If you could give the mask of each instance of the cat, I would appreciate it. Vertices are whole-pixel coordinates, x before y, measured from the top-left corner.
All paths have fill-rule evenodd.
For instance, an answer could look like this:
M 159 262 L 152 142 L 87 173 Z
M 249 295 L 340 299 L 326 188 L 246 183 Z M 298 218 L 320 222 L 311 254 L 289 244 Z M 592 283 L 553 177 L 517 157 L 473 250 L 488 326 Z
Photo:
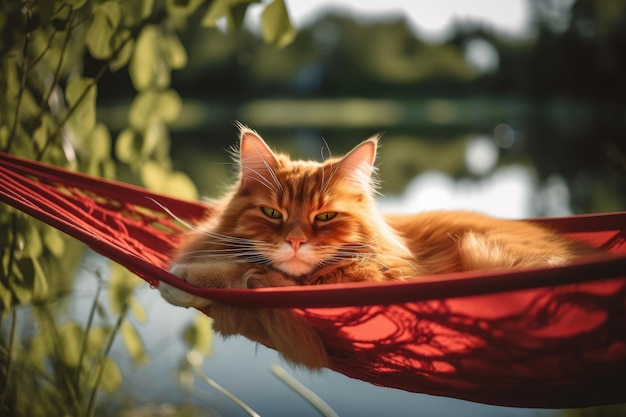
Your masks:
M 330 158 L 322 162 L 292 160 L 286 155 L 274 152 L 256 132 L 241 125 L 239 147 L 235 154 L 239 168 L 239 177 L 234 187 L 224 198 L 213 202 L 215 209 L 210 218 L 191 228 L 172 258 L 171 273 L 195 286 L 217 288 L 257 288 L 296 285 L 332 284 L 363 281 L 375 282 L 412 279 L 428 275 L 465 271 L 562 265 L 589 251 L 583 244 L 528 222 L 498 219 L 471 212 L 426 212 L 413 215 L 382 215 L 375 205 L 377 181 L 375 164 L 378 140 L 377 135 L 365 140 L 341 158 Z M 159 291 L 167 301 L 177 306 L 204 308 L 212 317 L 214 329 L 225 336 L 239 334 L 279 351 L 288 361 L 313 369 L 329 367 L 329 358 L 318 334 L 302 317 L 288 309 L 252 309 L 217 303 L 187 293 L 162 282 Z

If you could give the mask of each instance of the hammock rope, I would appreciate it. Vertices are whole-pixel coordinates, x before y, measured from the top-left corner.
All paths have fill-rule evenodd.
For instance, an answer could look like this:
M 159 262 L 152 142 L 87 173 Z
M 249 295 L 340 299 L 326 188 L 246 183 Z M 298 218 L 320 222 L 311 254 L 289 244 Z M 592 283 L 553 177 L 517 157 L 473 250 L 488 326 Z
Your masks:
M 164 282 L 199 296 L 246 307 L 288 308 L 302 315 L 319 333 L 331 358 L 331 369 L 352 377 L 382 386 L 491 404 L 521 407 L 563 408 L 626 402 L 626 212 L 532 220 L 545 224 L 563 234 L 583 240 L 612 254 L 561 267 L 505 272 L 458 273 L 427 277 L 401 282 L 248 289 L 200 289 L 185 283 L 167 272 L 170 254 L 184 228 L 159 206 L 165 207 L 185 221 L 194 222 L 211 215 L 212 207 L 203 203 L 184 201 L 151 192 L 142 188 L 90 176 L 0 153 L 0 200 L 80 240 L 98 252 L 124 266 L 154 286 Z

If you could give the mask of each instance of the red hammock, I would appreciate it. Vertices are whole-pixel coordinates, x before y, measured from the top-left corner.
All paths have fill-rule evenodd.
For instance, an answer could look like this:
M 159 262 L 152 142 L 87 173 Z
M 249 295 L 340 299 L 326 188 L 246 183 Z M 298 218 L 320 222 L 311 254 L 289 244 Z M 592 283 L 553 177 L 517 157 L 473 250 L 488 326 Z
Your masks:
M 190 286 L 168 273 L 168 256 L 182 228 L 159 208 L 156 201 L 187 221 L 197 220 L 211 213 L 212 208 L 202 203 L 177 200 L 136 187 L 85 175 L 0 153 L 0 200 L 82 241 L 97 251 L 121 264 L 154 286 L 163 281 L 197 295 L 223 302 L 252 307 L 290 308 L 307 318 L 320 334 L 331 358 L 331 368 L 346 375 L 383 386 L 498 405 L 525 407 L 564 408 L 626 402 L 626 213 L 599 214 L 535 220 L 566 234 L 611 252 L 614 256 L 580 262 L 569 266 L 498 273 L 462 273 L 425 277 L 405 282 L 374 284 L 367 283 L 257 289 L 200 289 Z

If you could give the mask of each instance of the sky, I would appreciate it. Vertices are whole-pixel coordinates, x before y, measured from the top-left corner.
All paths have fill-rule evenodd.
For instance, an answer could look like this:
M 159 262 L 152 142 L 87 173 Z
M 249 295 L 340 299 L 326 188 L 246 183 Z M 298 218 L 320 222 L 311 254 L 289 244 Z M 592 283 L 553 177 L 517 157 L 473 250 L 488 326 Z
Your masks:
M 438 0 L 432 1 L 416 0 L 285 0 L 292 20 L 297 28 L 305 24 L 330 7 L 337 9 L 350 11 L 360 17 L 369 18 L 379 18 L 404 14 L 412 24 L 417 33 L 433 40 L 444 39 L 454 21 L 482 21 L 492 26 L 502 33 L 514 36 L 522 36 L 529 26 L 530 12 L 527 0 Z

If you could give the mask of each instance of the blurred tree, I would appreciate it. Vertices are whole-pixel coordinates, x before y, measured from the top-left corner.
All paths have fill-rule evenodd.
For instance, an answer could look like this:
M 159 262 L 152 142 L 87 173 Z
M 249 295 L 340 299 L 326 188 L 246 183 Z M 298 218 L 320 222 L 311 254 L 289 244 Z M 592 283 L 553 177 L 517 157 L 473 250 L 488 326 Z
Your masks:
M 534 12 L 537 38 L 528 58 L 526 92 L 533 104 L 529 109 L 527 137 L 531 154 L 542 177 L 558 172 L 566 177 L 572 190 L 574 209 L 580 211 L 617 210 L 625 206 L 626 184 L 626 126 L 623 122 L 623 116 L 626 111 L 626 57 L 623 52 L 626 48 L 626 5 L 625 1 L 581 0 L 566 2 L 533 0 L 531 4 Z
M 404 19 L 378 23 L 365 23 L 340 14 L 327 13 L 299 30 L 297 38 L 285 49 L 279 50 L 261 42 L 249 33 L 240 33 L 237 38 L 226 38 L 218 31 L 205 31 L 191 35 L 187 39 L 193 53 L 190 59 L 191 71 L 174 80 L 179 90 L 197 96 L 216 91 L 225 99 L 242 99 L 263 96 L 369 96 L 410 95 L 426 88 L 440 92 L 442 88 L 452 93 L 455 87 L 470 80 L 476 75 L 464 60 L 461 50 L 452 44 L 434 45 L 418 40 Z M 419 86 L 407 91 L 406 86 Z

